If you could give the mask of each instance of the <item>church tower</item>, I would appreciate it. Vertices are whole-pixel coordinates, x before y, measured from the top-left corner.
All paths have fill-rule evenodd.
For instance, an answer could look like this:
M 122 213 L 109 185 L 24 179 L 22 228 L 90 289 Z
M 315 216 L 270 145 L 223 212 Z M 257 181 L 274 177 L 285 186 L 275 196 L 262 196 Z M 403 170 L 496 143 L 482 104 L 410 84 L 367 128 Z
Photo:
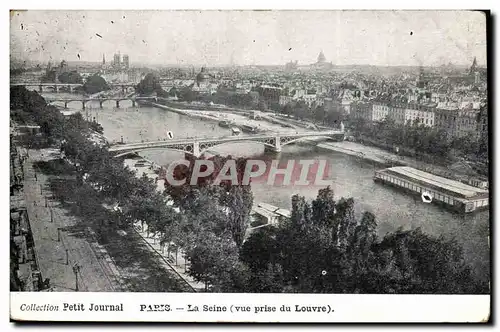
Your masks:
M 474 74 L 475 70 L 476 72 L 477 66 L 477 61 L 476 57 L 474 57 L 473 62 L 470 68 L 469 74 Z

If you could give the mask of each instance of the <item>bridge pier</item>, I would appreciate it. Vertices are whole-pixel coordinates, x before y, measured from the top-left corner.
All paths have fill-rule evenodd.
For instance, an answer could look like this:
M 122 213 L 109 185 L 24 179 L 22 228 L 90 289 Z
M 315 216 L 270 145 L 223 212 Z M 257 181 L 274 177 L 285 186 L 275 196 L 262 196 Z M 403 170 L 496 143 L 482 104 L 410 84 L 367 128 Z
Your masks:
M 55 91 L 58 92 L 59 92 L 59 85 L 55 84 L 54 87 Z
M 277 136 L 275 138 L 275 152 L 281 152 L 281 145 L 280 138 L 281 137 Z
M 64 108 L 67 109 L 68 107 L 68 102 L 65 102 L 64 104 Z
M 73 93 L 74 89 L 74 87 L 70 85 L 68 85 L 69 92 L 72 93 Z
M 280 137 L 279 136 L 275 136 L 274 139 L 275 142 L 273 147 L 271 147 L 267 145 L 265 145 L 265 151 L 268 152 L 280 153 L 282 149 L 281 150 L 281 146 Z
M 86 102 L 84 101 L 82 101 L 82 109 L 86 109 Z
M 136 106 L 136 104 L 135 100 L 132 100 L 132 105 L 135 109 Z
M 104 108 L 103 107 L 103 102 L 105 101 L 99 101 L 100 109 Z
M 40 93 L 43 92 L 43 86 L 41 85 L 39 85 L 39 91 Z
M 194 156 L 197 157 L 201 156 L 200 155 L 200 153 L 199 142 L 195 141 L 193 144 L 193 151 L 192 151 Z
M 118 100 L 116 100 L 116 108 L 119 108 L 120 106 L 120 101 Z

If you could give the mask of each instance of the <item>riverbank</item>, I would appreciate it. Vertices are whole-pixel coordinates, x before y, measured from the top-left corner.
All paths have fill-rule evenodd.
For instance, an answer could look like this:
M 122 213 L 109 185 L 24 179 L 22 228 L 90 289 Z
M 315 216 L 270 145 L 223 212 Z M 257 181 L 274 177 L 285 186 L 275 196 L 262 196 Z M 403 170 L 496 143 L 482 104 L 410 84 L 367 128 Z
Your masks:
M 263 114 L 261 116 L 261 120 L 253 119 L 241 114 L 236 114 L 228 112 L 219 112 L 199 110 L 184 110 L 156 103 L 151 103 L 152 106 L 177 113 L 186 116 L 216 122 L 227 121 L 232 126 L 240 127 L 243 126 L 252 126 L 259 129 L 257 131 L 266 132 L 295 133 L 298 132 L 305 131 L 305 128 L 299 128 L 293 125 L 289 125 L 288 127 L 284 127 L 288 123 L 274 119 L 270 119 L 267 115 Z
M 458 172 L 450 165 L 449 167 L 441 166 L 422 161 L 417 160 L 411 157 L 398 155 L 379 148 L 364 145 L 359 143 L 347 141 L 343 141 L 341 142 L 327 142 L 319 143 L 317 147 L 324 150 L 333 151 L 353 156 L 376 163 L 380 166 L 386 167 L 401 166 L 408 166 L 436 175 L 459 181 L 468 181 L 475 178 L 466 174 Z

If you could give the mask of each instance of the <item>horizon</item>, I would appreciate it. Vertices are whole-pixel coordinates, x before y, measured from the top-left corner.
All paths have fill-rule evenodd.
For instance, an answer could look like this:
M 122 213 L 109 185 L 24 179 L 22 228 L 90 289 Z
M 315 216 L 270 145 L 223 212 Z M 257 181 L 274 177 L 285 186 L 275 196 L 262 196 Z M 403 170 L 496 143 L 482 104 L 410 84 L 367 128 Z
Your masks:
M 55 11 L 32 10 L 13 13 L 10 22 L 10 56 L 20 61 L 33 60 L 41 63 L 65 61 L 101 62 L 104 53 L 108 64 L 116 53 L 129 54 L 131 64 L 181 66 L 281 66 L 291 61 L 298 61 L 299 65 L 307 65 L 315 63 L 320 52 L 325 53 L 326 61 L 338 66 L 358 65 L 399 67 L 417 66 L 436 67 L 450 63 L 457 66 L 470 65 L 475 56 L 479 66 L 486 67 L 486 17 L 482 12 L 464 11 L 281 11 L 130 11 Z
M 286 64 L 254 64 L 232 65 L 228 64 L 210 65 L 205 66 L 203 65 L 186 63 L 182 64 L 166 63 L 144 63 L 130 62 L 130 68 L 140 68 L 144 66 L 160 66 L 174 68 L 206 67 L 207 68 L 226 68 L 249 67 L 284 67 Z M 471 64 L 457 64 L 451 63 L 447 64 L 425 65 L 417 65 L 413 64 L 403 65 L 379 65 L 358 63 L 360 64 L 350 63 L 352 64 L 332 64 L 333 68 L 338 67 L 378 67 L 382 68 L 386 67 L 393 68 L 439 68 L 445 66 L 470 68 Z M 60 59 L 66 61 L 67 64 L 86 64 L 99 65 L 103 62 L 98 61 L 70 60 Z M 27 62 L 26 63 L 41 65 L 45 65 L 48 63 L 30 60 L 10 59 L 10 64 Z M 487 65 L 478 64 L 477 67 L 480 68 L 487 69 Z M 297 63 L 298 67 L 304 66 L 305 67 L 312 64 L 305 64 Z M 40 66 L 40 70 L 44 69 L 44 67 Z M 58 63 L 54 62 L 53 65 Z

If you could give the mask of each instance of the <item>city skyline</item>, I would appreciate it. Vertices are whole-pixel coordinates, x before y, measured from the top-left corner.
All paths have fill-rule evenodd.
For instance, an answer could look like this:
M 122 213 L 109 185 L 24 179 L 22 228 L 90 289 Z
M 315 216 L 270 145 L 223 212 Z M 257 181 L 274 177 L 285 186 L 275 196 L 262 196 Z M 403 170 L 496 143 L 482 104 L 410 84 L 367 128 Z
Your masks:
M 475 56 L 480 67 L 486 64 L 486 19 L 483 13 L 468 11 L 224 11 L 22 11 L 11 15 L 11 57 L 20 60 L 32 60 L 42 62 L 59 60 L 98 62 L 102 59 L 102 54 L 129 54 L 132 63 L 183 65 L 282 65 L 293 60 L 305 65 L 315 62 L 320 51 L 324 52 L 327 61 L 335 65 L 432 66 L 447 64 L 464 65 L 470 64 Z

